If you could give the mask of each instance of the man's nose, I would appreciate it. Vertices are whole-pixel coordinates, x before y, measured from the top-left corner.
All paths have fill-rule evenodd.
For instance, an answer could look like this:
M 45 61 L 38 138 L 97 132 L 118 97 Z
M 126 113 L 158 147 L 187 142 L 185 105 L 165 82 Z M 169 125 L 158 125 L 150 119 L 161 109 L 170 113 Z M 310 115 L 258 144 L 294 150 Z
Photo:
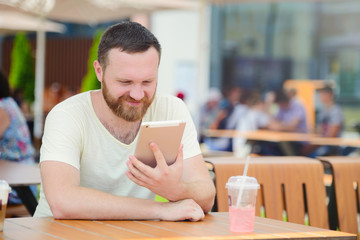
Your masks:
M 130 97 L 137 101 L 139 101 L 143 98 L 145 94 L 144 95 L 144 91 L 141 86 L 135 86 L 131 89 L 130 93 Z

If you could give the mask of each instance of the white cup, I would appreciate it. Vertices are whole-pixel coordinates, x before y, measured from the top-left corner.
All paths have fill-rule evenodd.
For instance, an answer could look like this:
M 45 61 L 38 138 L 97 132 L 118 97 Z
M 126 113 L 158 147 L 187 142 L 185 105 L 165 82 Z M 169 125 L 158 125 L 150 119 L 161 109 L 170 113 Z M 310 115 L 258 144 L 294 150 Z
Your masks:
M 10 193 L 11 189 L 8 184 L 5 180 L 0 180 L 0 231 L 3 231 L 3 228 L 5 216 L 7 205 L 9 193 Z
M 254 177 L 244 176 L 231 176 L 226 184 L 226 188 L 228 189 L 229 205 L 230 232 L 253 232 L 254 228 L 255 213 L 255 209 L 257 192 L 260 186 L 259 185 Z

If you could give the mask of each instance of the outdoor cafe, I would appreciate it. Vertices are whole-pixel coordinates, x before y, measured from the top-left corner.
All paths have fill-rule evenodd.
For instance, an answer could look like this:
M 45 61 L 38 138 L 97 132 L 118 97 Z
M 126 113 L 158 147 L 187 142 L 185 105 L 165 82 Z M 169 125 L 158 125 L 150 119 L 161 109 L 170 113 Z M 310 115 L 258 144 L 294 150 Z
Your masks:
M 0 73 L 8 76 L 12 96 L 0 96 L 0 239 L 263 239 L 356 240 L 360 238 L 360 120 L 359 116 L 360 90 L 360 33 L 355 23 L 360 21 L 360 3 L 353 0 L 312 0 L 308 1 L 284 0 L 159 0 L 155 1 L 139 0 L 128 1 L 122 0 L 38 0 L 32 1 L 0 0 Z M 175 204 L 185 199 L 167 200 L 155 192 L 159 190 L 133 176 L 140 171 L 129 156 L 126 160 L 107 153 L 122 148 L 125 156 L 135 154 L 135 143 L 140 137 L 141 123 L 148 119 L 162 120 L 155 115 L 186 118 L 177 140 L 187 146 L 180 149 L 188 159 L 202 163 L 183 165 L 199 171 L 184 169 L 179 179 L 194 179 L 204 185 L 195 175 L 206 176 L 211 187 L 215 187 L 214 202 L 209 212 L 203 210 L 195 191 L 185 194 L 200 208 L 203 219 L 182 218 L 181 220 L 135 219 L 82 218 L 69 215 L 35 216 L 43 199 L 49 211 L 61 209 L 56 192 L 65 192 L 60 183 L 76 185 L 79 194 L 80 188 L 94 190 L 105 194 L 101 200 L 116 197 L 133 200 L 132 205 L 140 199 L 159 204 Z M 154 95 L 166 93 L 172 101 L 131 121 L 123 120 L 131 115 L 108 114 L 116 112 L 103 94 L 105 83 L 109 79 L 103 63 L 97 62 L 99 42 L 107 27 L 130 21 L 138 23 L 144 29 L 154 34 L 161 44 L 156 51 L 116 51 L 116 55 L 106 53 L 107 70 L 123 74 L 122 69 L 132 69 L 131 76 L 143 76 L 144 69 L 152 73 L 153 68 L 136 65 L 145 62 L 150 66 L 156 66 L 156 80 L 141 82 L 141 88 L 154 88 Z M 11 158 L 1 145 L 26 130 L 19 128 L 7 135 L 10 124 L 14 123 L 4 109 L 4 98 L 12 98 L 27 126 L 30 140 L 17 145 L 24 153 L 27 149 L 32 159 Z M 73 152 L 79 162 L 49 160 L 53 176 L 40 169 L 40 148 L 44 156 L 53 149 L 64 151 L 71 160 Z M 88 94 L 85 104 L 73 104 L 73 116 L 66 111 L 70 104 L 51 115 L 55 106 L 67 100 Z M 147 137 L 164 136 L 167 153 L 175 138 L 174 131 L 163 128 Z M 102 190 L 96 182 L 102 175 L 114 182 L 104 181 L 104 188 L 123 188 L 128 195 Z M 124 89 L 143 77 L 131 79 L 115 79 Z M 163 158 L 166 167 L 167 155 L 153 157 L 150 147 L 144 155 L 150 153 L 153 169 L 157 164 L 156 158 Z M 125 122 L 128 129 L 138 129 L 122 135 L 115 131 Z M 113 67 L 109 57 L 124 58 L 130 61 L 116 61 L 117 66 Z M 87 159 L 102 159 L 91 167 L 82 158 Z M 65 206 L 81 206 L 72 197 Z M 44 189 L 45 179 L 58 187 Z M 129 94 L 132 106 L 142 105 Z M 44 134 L 48 115 L 53 122 Z M 121 167 L 126 168 L 126 174 L 111 171 Z M 80 185 L 80 179 L 90 179 L 86 187 Z M 101 211 L 110 206 L 107 201 L 102 201 Z M 166 121 L 161 127 L 173 126 L 171 121 Z M 90 114 L 83 118 L 79 117 L 83 110 Z M 132 194 L 152 193 L 138 198 Z M 97 130 L 104 135 L 89 135 Z M 92 149 L 86 153 L 84 145 Z M 79 183 L 73 184 L 72 179 L 78 179 Z M 90 125 L 93 116 L 96 125 Z M 115 90 L 114 84 L 107 91 Z M 188 157 L 195 152 L 197 157 Z M 194 188 L 200 193 L 204 189 Z

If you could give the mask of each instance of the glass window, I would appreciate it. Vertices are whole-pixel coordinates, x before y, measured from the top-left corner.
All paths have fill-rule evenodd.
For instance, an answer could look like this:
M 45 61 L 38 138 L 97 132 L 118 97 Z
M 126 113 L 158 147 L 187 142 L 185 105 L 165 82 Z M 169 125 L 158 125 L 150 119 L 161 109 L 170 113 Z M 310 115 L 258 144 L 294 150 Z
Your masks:
M 219 86 L 223 88 L 235 85 L 251 89 L 256 88 L 262 91 L 280 88 L 286 79 L 322 79 L 331 81 L 336 85 L 338 101 L 345 104 L 353 104 L 359 102 L 360 96 L 360 2 L 356 0 L 340 0 L 342 1 L 314 2 L 296 2 L 286 3 L 282 2 L 268 3 L 244 3 L 217 5 L 212 7 L 212 39 L 211 66 L 219 63 L 221 67 L 212 67 L 210 72 L 211 78 L 210 82 L 212 86 Z

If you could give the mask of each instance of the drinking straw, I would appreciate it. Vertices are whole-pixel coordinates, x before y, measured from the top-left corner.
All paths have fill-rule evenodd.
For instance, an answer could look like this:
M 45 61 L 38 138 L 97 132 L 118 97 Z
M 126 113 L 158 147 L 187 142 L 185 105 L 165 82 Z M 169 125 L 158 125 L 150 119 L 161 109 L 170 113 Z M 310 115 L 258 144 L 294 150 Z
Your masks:
M 248 156 L 246 160 L 245 167 L 243 173 L 243 177 L 244 177 L 240 187 L 240 190 L 237 198 L 236 207 L 239 207 L 240 204 L 240 200 L 243 194 L 243 191 L 245 183 L 245 178 L 247 174 L 248 167 L 250 159 L 250 156 Z
M 246 176 L 247 174 L 248 167 L 250 159 L 250 156 L 248 156 L 246 160 L 245 167 L 243 172 L 243 176 Z

